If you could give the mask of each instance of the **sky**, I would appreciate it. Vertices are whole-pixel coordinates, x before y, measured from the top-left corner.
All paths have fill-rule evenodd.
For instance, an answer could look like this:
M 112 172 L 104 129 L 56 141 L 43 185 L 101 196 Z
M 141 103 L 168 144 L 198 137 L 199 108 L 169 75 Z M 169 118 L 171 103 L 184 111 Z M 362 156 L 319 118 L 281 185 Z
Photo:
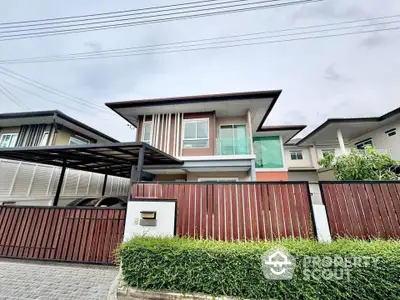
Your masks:
M 303 124 L 308 126 L 300 136 L 309 132 L 330 117 L 347 117 L 378 116 L 400 106 L 399 74 L 400 66 L 400 30 L 314 40 L 309 40 L 223 49 L 102 59 L 45 63 L 0 65 L 15 72 L 105 108 L 105 102 L 218 93 L 242 92 L 259 90 L 282 89 L 283 92 L 267 120 L 268 125 Z M 272 9 L 108 30 L 21 40 L 0 41 L 0 60 L 63 54 L 166 43 L 170 42 L 214 37 L 354 20 L 400 14 L 400 0 L 325 0 L 320 2 Z M 152 1 L 107 0 L 63 1 L 41 0 L 0 0 L 0 22 L 7 22 L 96 13 L 186 2 L 182 0 Z M 75 102 L 61 98 L 0 74 L 0 81 L 6 81 L 40 95 L 47 100 L 24 92 L 14 87 L 5 85 L 10 92 L 34 111 L 57 109 L 121 141 L 135 141 L 135 131 L 120 117 L 112 113 L 104 113 Z M 0 94 L 0 113 L 23 111 L 18 106 Z

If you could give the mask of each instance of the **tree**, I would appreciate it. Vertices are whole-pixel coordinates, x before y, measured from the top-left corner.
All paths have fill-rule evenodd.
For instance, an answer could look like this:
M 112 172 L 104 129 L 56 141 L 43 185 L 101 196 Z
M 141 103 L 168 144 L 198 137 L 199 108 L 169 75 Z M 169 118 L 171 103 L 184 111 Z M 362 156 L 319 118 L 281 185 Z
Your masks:
M 351 149 L 349 153 L 340 156 L 336 158 L 331 152 L 317 162 L 325 168 L 332 169 L 334 175 L 337 180 L 397 180 L 398 178 L 395 172 L 395 167 L 399 165 L 399 162 L 395 161 L 387 154 L 381 154 L 371 147 L 367 147 L 361 151 L 358 149 Z

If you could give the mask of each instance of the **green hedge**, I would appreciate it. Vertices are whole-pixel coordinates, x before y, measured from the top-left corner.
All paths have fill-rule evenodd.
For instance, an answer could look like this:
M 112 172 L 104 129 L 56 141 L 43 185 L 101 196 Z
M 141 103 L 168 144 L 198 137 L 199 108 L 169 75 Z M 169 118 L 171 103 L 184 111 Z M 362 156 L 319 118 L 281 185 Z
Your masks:
M 327 245 L 312 241 L 253 242 L 237 242 L 233 243 L 212 241 L 171 238 L 166 239 L 141 237 L 132 240 L 122 245 L 119 252 L 122 264 L 122 269 L 125 282 L 129 285 L 140 289 L 167 290 L 188 293 L 202 293 L 218 296 L 233 296 L 250 299 L 383 299 L 400 299 L 400 242 L 390 241 L 375 241 L 369 242 L 345 240 L 340 240 Z M 306 256 L 325 257 L 372 257 L 380 260 L 375 264 L 354 266 L 350 271 L 350 280 L 341 280 L 335 279 L 325 280 L 310 277 L 307 281 L 303 274 L 305 266 L 301 263 Z M 268 280 L 264 277 L 261 267 L 261 254 L 277 245 L 283 246 L 295 257 L 297 262 L 293 278 L 285 281 Z M 314 265 L 311 270 L 317 272 L 322 269 L 321 265 Z

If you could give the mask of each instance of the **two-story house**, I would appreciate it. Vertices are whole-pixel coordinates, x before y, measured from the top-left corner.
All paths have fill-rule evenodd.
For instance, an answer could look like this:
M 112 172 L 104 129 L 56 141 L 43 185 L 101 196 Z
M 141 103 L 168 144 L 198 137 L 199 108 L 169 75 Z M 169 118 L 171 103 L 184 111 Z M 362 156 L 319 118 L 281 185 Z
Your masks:
M 364 147 L 368 146 L 372 146 L 379 152 L 383 154 L 388 154 L 395 160 L 400 161 L 400 136 L 397 134 L 400 127 L 400 107 L 381 116 L 360 118 L 331 118 L 319 126 L 313 131 L 303 138 L 290 140 L 285 147 L 285 154 L 289 172 L 289 179 L 293 179 L 304 178 L 308 180 L 329 180 L 333 179 L 332 171 L 321 169 L 318 164 L 318 160 L 324 157 L 325 153 L 332 153 L 338 156 L 353 148 L 363 151 Z
M 283 153 L 283 144 L 305 126 L 263 126 L 268 116 L 281 93 L 281 90 L 264 91 L 169 98 L 128 101 L 107 103 L 105 104 L 137 128 L 137 141 L 145 142 L 183 161 L 183 166 L 159 167 L 153 166 L 144 170 L 154 175 L 153 181 L 246 181 L 287 180 L 287 173 Z
M 43 111 L 0 114 L 0 147 L 37 147 L 100 143 L 113 143 L 118 141 L 111 137 L 57 110 Z M 49 165 L 31 163 L 18 160 L 0 159 L 0 204 L 51 205 L 55 194 L 61 168 Z M 67 169 L 61 195 L 60 205 L 66 204 L 73 199 L 85 196 L 93 196 L 115 194 L 125 194 L 128 187 L 128 179 L 111 176 L 107 177 L 101 174 L 87 172 L 71 169 Z
M 43 146 L 77 144 L 102 143 L 105 142 L 118 142 L 115 139 L 61 112 L 56 109 L 51 111 L 42 111 L 0 114 L 0 147 L 20 147 Z

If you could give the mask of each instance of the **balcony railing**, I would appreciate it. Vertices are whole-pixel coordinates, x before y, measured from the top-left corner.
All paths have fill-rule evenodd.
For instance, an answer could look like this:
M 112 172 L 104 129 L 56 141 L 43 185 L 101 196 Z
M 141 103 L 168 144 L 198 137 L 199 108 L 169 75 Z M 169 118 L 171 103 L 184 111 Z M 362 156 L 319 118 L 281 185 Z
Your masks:
M 246 137 L 247 138 L 235 139 L 224 138 L 222 139 L 216 139 L 216 149 L 217 155 L 246 155 L 251 154 L 250 145 L 250 139 Z

